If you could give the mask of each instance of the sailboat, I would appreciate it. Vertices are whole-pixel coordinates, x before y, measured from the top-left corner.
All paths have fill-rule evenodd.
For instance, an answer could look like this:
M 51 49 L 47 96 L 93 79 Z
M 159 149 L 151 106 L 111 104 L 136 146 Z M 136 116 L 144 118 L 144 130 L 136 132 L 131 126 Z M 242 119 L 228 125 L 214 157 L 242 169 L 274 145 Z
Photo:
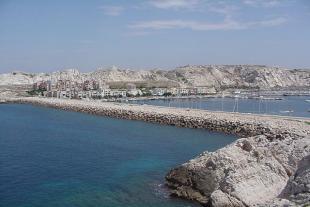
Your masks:
M 295 111 L 292 110 L 283 110 L 285 111 L 280 111 L 280 113 L 291 113 Z
M 236 95 L 235 98 L 233 110 L 233 112 L 238 112 L 239 106 L 239 95 Z

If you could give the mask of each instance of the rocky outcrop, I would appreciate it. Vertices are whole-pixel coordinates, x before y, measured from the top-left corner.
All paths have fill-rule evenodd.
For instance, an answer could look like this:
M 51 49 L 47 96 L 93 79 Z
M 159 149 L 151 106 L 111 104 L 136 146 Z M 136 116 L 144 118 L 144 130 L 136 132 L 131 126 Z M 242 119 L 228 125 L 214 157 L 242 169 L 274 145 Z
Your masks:
M 294 173 L 298 167 L 297 163 L 310 153 L 310 141 L 309 137 L 300 137 L 296 136 L 279 139 L 270 140 L 265 135 L 260 135 L 247 138 L 243 138 L 238 140 L 232 144 L 215 152 L 207 152 L 171 171 L 166 177 L 168 186 L 172 189 L 172 193 L 175 195 L 198 201 L 205 205 L 218 206 L 252 206 L 269 202 L 280 195 L 284 188 L 288 185 L 288 181 L 290 177 L 294 178 Z M 308 179 L 304 175 L 300 175 L 304 179 Z M 286 196 L 286 199 L 293 200 Z
M 310 88 L 310 70 L 291 70 L 282 68 L 257 65 L 204 65 L 202 66 L 186 66 L 177 68 L 173 70 L 124 70 L 113 67 L 109 69 L 99 69 L 93 72 L 85 73 L 81 73 L 75 69 L 71 69 L 63 71 L 50 73 L 31 73 L 15 72 L 0 75 L 0 85 L 7 85 L 30 84 L 42 80 L 50 80 L 55 83 L 59 79 L 81 81 L 88 79 L 93 79 L 98 81 L 107 82 L 112 85 L 114 84 L 135 83 L 140 86 L 149 87 L 174 87 L 179 86 L 186 87 L 199 86 L 214 87 L 218 89 L 235 88 L 254 88 L 267 89 L 290 88 Z

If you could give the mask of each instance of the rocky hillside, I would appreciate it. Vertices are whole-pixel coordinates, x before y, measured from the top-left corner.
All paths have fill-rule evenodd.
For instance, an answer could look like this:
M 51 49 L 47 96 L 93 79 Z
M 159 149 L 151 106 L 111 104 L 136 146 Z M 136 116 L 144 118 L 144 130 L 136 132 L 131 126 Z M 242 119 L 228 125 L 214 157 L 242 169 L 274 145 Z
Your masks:
M 21 85 L 30 84 L 42 80 L 51 80 L 53 83 L 60 79 L 65 80 L 71 80 L 82 81 L 88 79 L 93 79 L 107 82 L 111 84 L 132 82 L 146 86 L 168 87 L 177 86 L 207 86 L 219 88 L 259 88 L 263 89 L 296 87 L 299 88 L 310 88 L 310 70 L 287 69 L 275 67 L 270 67 L 259 65 L 207 65 L 203 66 L 185 66 L 177 68 L 173 70 L 124 70 L 113 67 L 109 69 L 99 69 L 93 72 L 85 73 L 80 73 L 77 69 L 72 69 L 50 73 L 34 73 L 14 72 L 6 74 L 0 74 L 0 85 Z

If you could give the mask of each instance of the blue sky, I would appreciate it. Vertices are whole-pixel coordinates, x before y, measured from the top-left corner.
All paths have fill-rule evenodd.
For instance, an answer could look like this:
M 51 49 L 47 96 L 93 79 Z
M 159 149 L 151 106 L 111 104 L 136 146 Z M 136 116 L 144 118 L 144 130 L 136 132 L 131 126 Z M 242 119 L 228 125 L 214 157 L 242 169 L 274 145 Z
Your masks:
M 167 0 L 40 0 L 0 0 L 0 73 L 18 70 L 31 72 L 44 71 L 52 71 L 67 68 L 77 68 L 83 71 L 90 71 L 100 67 L 116 66 L 135 69 L 160 68 L 168 69 L 183 65 L 210 64 L 262 64 L 295 68 L 310 68 L 310 1 L 305 0 Z

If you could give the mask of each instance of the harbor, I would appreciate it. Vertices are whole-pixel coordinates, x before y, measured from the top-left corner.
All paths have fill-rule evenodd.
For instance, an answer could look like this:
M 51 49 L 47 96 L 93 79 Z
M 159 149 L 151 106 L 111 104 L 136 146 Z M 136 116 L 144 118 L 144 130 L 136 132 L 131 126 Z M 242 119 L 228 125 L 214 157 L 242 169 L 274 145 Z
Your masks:
M 267 97 L 269 96 L 255 98 L 233 97 L 216 97 L 190 97 L 186 98 L 149 99 L 141 99 L 129 100 L 128 103 L 138 104 L 155 105 L 159 106 L 172 107 L 194 109 L 216 111 L 231 112 L 235 112 L 257 114 L 265 114 L 285 116 L 310 117 L 309 111 L 310 109 L 310 104 L 307 100 L 310 96 L 293 96 L 271 97 Z M 123 103 L 127 103 L 127 101 L 122 101 Z

